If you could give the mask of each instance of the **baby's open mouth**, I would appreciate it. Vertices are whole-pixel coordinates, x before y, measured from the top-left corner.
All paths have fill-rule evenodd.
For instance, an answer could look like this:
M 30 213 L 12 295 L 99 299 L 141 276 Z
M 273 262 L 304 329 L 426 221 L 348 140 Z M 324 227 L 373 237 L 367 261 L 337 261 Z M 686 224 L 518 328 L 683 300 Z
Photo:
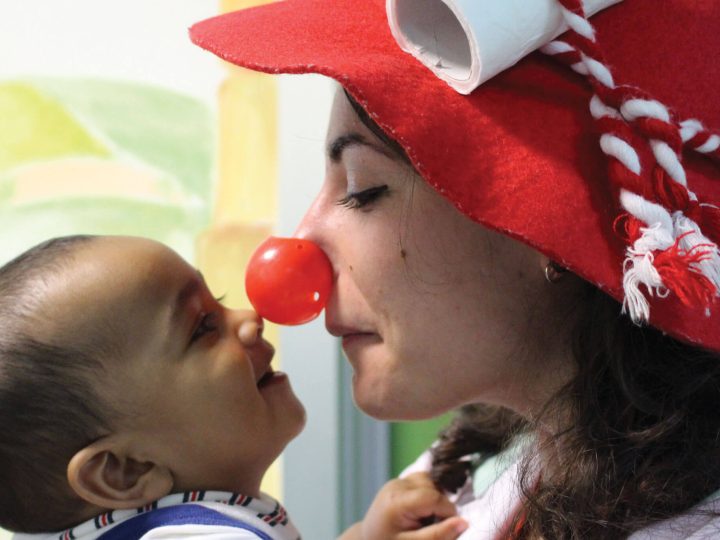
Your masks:
M 274 369 L 273 371 L 272 367 L 268 366 L 268 369 L 258 381 L 257 384 L 257 388 L 261 388 L 271 380 L 274 374 Z

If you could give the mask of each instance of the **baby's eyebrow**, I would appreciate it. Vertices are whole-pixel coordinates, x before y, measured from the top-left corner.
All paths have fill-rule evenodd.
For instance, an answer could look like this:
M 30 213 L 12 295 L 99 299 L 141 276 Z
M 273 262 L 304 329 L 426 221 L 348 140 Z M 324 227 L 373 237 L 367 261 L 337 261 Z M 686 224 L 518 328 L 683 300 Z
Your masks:
M 187 302 L 201 287 L 204 282 L 204 278 L 200 272 L 196 271 L 197 275 L 192 278 L 185 283 L 178 293 L 173 304 L 171 319 L 174 326 L 183 314 L 183 308 Z

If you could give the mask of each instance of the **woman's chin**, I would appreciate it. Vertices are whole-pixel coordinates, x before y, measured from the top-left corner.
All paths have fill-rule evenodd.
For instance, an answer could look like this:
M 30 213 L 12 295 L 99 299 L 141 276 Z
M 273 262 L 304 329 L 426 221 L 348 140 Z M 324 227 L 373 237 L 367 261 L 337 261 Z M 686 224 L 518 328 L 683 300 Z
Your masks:
M 381 387 L 371 381 L 367 381 L 355 373 L 352 380 L 353 398 L 356 406 L 366 414 L 378 420 L 394 420 L 394 415 L 395 403 L 387 398 Z
M 391 391 L 379 381 L 363 381 L 354 376 L 353 381 L 353 396 L 356 406 L 366 414 L 378 420 L 387 421 L 410 421 L 430 419 L 449 410 L 431 406 L 420 399 L 416 399 L 413 393 L 401 388 Z

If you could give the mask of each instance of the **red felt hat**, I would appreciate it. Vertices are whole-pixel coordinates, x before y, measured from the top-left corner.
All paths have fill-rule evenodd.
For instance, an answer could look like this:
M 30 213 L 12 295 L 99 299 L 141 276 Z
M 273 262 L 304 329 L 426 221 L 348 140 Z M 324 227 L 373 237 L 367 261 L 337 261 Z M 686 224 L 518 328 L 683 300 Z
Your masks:
M 592 18 L 595 33 L 577 25 L 544 51 L 533 53 L 466 96 L 458 94 L 397 45 L 389 29 L 384 0 L 288 0 L 207 19 L 191 27 L 191 40 L 233 64 L 268 73 L 319 73 L 336 79 L 404 149 L 424 179 L 472 220 L 529 244 L 621 301 L 635 320 L 645 321 L 676 337 L 720 352 L 720 259 L 716 245 L 720 242 L 720 173 L 718 165 L 720 139 L 710 131 L 720 126 L 720 100 L 714 94 L 720 82 L 720 2 L 708 0 L 625 0 Z M 583 15 L 579 0 L 561 0 L 566 12 Z

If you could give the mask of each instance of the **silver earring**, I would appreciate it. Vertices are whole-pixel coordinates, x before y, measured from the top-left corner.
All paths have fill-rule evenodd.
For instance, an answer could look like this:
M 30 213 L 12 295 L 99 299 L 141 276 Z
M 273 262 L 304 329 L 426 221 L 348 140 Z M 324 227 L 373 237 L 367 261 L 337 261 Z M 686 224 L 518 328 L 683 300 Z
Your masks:
M 546 280 L 550 283 L 554 284 L 560 281 L 568 270 L 551 260 L 545 267 L 544 272 Z

